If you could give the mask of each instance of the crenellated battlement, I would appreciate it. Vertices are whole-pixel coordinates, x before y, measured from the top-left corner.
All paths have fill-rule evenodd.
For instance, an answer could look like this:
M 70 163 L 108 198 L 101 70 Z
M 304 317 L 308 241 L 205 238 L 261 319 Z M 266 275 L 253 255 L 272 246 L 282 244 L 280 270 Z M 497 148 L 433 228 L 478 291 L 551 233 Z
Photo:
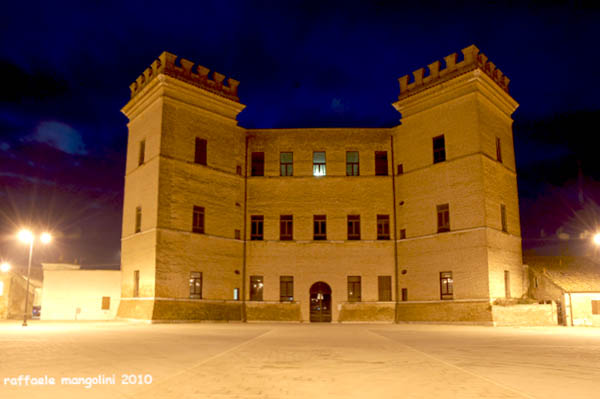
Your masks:
M 480 53 L 478 48 L 473 44 L 461 50 L 464 57 L 462 61 L 457 62 L 458 54 L 454 53 L 444 57 L 445 68 L 441 69 L 441 61 L 436 61 L 428 65 L 429 74 L 425 77 L 425 68 L 421 68 L 413 72 L 413 80 L 409 84 L 409 74 L 399 78 L 400 90 L 399 99 L 403 99 L 423 90 L 448 80 L 462 74 L 478 68 L 491 78 L 508 94 L 510 79 L 503 74 L 483 53 Z
M 227 86 L 224 84 L 225 76 L 215 71 L 212 72 L 212 79 L 208 77 L 210 70 L 200 65 L 195 66 L 194 62 L 185 59 L 165 51 L 130 85 L 131 95 L 133 99 L 151 81 L 160 74 L 170 76 L 195 86 L 209 91 L 239 103 L 238 92 L 239 81 L 229 78 L 227 80 Z

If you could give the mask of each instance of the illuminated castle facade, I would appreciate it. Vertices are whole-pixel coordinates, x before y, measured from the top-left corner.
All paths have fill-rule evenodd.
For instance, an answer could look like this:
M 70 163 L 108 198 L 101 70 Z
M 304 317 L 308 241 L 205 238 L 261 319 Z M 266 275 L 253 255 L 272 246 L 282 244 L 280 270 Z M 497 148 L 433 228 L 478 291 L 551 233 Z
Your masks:
M 235 119 L 244 108 L 237 95 L 238 82 L 165 51 L 131 86 L 131 99 L 123 109 L 129 123 L 122 238 L 122 297 L 118 313 L 119 318 L 159 321 L 220 320 L 329 322 L 360 321 L 413 321 L 494 323 L 491 303 L 497 298 L 520 297 L 524 292 L 518 200 L 511 116 L 518 105 L 508 93 L 508 78 L 473 45 L 451 55 L 429 65 L 427 77 L 423 68 L 399 79 L 400 94 L 393 106 L 402 114 L 401 124 L 392 128 L 243 129 Z

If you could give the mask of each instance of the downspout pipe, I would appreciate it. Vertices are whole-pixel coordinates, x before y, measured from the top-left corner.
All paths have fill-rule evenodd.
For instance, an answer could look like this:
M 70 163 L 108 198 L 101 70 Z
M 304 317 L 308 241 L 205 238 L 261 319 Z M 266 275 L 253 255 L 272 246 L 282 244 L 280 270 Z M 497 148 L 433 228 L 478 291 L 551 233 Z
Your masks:
M 391 169 L 392 177 L 392 189 L 393 211 L 393 224 L 394 232 L 393 236 L 394 244 L 394 263 L 395 297 L 394 320 L 395 323 L 398 323 L 399 290 L 398 271 L 398 244 L 397 235 L 398 231 L 397 226 L 397 217 L 396 194 L 396 174 L 394 169 L 395 165 L 394 148 L 394 143 L 393 136 L 394 135 L 390 136 L 391 148 L 391 161 L 392 165 Z
M 246 303 L 246 296 L 247 252 L 247 188 L 248 166 L 248 149 L 249 137 L 246 132 L 245 143 L 245 152 L 244 175 L 244 199 L 243 222 L 243 254 L 242 258 L 243 262 L 242 269 L 242 284 L 241 288 L 242 306 L 242 322 L 247 322 Z

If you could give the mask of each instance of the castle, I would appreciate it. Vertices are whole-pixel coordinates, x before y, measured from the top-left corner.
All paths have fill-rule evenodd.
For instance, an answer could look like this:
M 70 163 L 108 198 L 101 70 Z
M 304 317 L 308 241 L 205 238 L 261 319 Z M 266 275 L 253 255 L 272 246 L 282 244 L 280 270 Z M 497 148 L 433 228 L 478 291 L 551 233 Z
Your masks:
M 122 110 L 129 119 L 122 238 L 122 298 L 118 312 L 119 318 L 158 321 L 211 320 L 334 322 L 369 321 L 494 322 L 490 304 L 497 298 L 520 297 L 525 293 L 511 115 L 518 105 L 508 93 L 509 79 L 473 45 L 453 54 L 429 65 L 426 77 L 424 67 L 399 79 L 400 94 L 393 106 L 401 113 L 401 125 L 390 128 L 243 129 L 235 119 L 244 108 L 238 97 L 237 81 L 164 51 L 131 86 L 131 99 Z

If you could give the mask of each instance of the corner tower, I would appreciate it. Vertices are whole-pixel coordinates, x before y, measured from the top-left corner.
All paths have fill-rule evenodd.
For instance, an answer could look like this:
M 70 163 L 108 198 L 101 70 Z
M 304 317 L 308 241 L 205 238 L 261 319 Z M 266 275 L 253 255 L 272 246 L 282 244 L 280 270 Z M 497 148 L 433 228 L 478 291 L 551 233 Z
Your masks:
M 402 124 L 395 129 L 395 146 L 398 171 L 396 188 L 398 228 L 405 229 L 406 240 L 399 240 L 398 267 L 401 271 L 398 290 L 408 290 L 408 301 L 398 303 L 398 320 L 493 322 L 490 302 L 499 297 L 519 297 L 524 293 L 519 212 L 511 116 L 518 105 L 508 92 L 509 79 L 473 45 L 462 50 L 461 60 L 456 53 L 444 57 L 444 68 L 439 60 L 427 66 L 429 71 L 426 77 L 424 67 L 416 70 L 410 83 L 408 75 L 401 77 L 399 99 L 393 105 L 402 115 Z
M 214 72 L 210 76 L 207 68 L 164 51 L 131 85 L 131 98 L 121 111 L 129 118 L 122 237 L 122 298 L 118 313 L 119 318 L 149 320 L 240 319 L 241 306 L 233 298 L 242 288 L 241 261 L 244 248 L 238 232 L 243 230 L 243 217 L 245 133 L 237 124 L 236 117 L 244 108 L 237 96 L 238 82 Z M 194 301 L 190 298 L 202 298 L 208 301 Z

